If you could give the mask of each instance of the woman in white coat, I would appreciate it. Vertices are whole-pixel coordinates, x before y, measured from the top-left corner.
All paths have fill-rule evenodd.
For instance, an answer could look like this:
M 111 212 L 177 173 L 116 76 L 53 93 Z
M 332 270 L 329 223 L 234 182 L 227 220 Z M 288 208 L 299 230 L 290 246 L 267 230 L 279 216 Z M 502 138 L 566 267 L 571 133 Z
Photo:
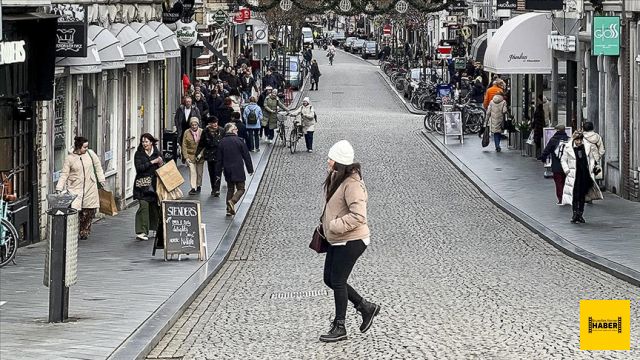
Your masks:
M 105 185 L 105 176 L 99 158 L 89 147 L 88 139 L 81 137 L 75 137 L 74 142 L 74 151 L 68 155 L 64 162 L 60 177 L 56 186 L 56 191 L 59 192 L 66 188 L 70 193 L 77 196 L 72 204 L 72 208 L 79 210 L 79 239 L 87 239 L 91 231 L 91 225 L 96 212 L 100 205 L 99 201 L 98 184 L 102 189 Z
M 493 135 L 496 152 L 501 152 L 500 142 L 503 130 L 502 125 L 505 115 L 508 111 L 508 107 L 506 102 L 502 94 L 496 94 L 490 102 L 487 108 L 486 113 L 486 120 L 487 124 L 484 126 L 489 126 L 490 131 Z
M 302 119 L 302 127 L 305 138 L 306 148 L 309 153 L 313 152 L 313 135 L 315 130 L 315 126 L 317 119 L 315 111 L 308 97 L 305 97 L 302 102 L 302 105 L 297 109 L 291 112 L 290 115 L 296 115 L 300 114 Z
M 585 223 L 583 216 L 585 201 L 598 200 L 603 199 L 602 193 L 597 185 L 593 171 L 595 164 L 595 160 L 592 155 L 592 144 L 584 140 L 584 136 L 582 132 L 578 131 L 573 134 L 571 142 L 565 146 L 561 160 L 562 168 L 566 175 L 565 185 L 563 191 L 562 204 L 572 204 L 573 212 L 572 223 Z

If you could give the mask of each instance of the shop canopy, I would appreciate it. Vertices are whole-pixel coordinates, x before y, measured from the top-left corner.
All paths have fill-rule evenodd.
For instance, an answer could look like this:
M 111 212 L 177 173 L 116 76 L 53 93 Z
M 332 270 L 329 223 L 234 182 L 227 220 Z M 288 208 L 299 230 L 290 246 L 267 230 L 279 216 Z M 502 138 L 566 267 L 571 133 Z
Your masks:
M 148 60 L 150 61 L 165 60 L 165 51 L 160 40 L 158 35 L 152 28 L 147 25 L 143 23 L 137 22 L 132 22 L 129 26 L 137 32 L 141 37 L 144 44 L 147 55 Z
M 478 62 L 483 63 L 484 57 L 486 51 L 487 45 L 487 33 L 483 33 L 474 40 L 471 47 L 472 56 L 473 60 Z
M 120 41 L 108 30 L 100 26 L 90 25 L 88 31 L 89 38 L 96 44 L 101 62 L 101 67 L 103 70 L 116 69 L 120 69 L 125 67 L 125 60 L 122 48 L 120 45 Z
M 525 13 L 505 22 L 488 41 L 484 59 L 484 70 L 499 74 L 551 74 L 551 61 L 552 55 L 547 43 L 547 37 L 551 32 L 552 24 L 550 15 L 546 13 Z
M 70 74 L 87 74 L 98 73 L 102 71 L 101 65 L 101 61 L 97 47 L 95 43 L 91 39 L 87 39 L 87 57 L 56 57 L 56 67 L 69 67 Z
M 125 64 L 131 64 L 144 63 L 148 62 L 147 53 L 141 36 L 129 26 L 122 23 L 115 23 L 110 26 L 109 30 L 120 42 L 125 60 Z
M 166 25 L 160 22 L 155 21 L 151 21 L 147 24 L 151 29 L 157 33 L 160 40 L 165 53 L 165 58 L 181 58 L 181 51 L 175 33 L 169 29 Z

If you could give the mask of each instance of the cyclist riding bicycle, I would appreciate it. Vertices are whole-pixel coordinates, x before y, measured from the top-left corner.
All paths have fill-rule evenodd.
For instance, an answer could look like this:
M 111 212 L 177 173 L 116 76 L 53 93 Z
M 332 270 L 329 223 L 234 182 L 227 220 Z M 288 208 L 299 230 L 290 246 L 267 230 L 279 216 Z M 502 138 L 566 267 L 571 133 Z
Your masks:
M 334 64 L 333 63 L 333 61 L 336 51 L 336 49 L 334 45 L 332 44 L 330 44 L 327 50 L 327 56 L 329 59 L 330 65 Z

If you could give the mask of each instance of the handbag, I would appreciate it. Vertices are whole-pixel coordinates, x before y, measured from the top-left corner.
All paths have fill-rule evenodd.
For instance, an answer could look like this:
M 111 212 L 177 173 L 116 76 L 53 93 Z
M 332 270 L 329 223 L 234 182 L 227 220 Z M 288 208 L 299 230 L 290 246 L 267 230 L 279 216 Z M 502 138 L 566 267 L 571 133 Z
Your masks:
M 318 253 L 326 253 L 330 245 L 326 239 L 324 233 L 322 224 L 319 224 L 314 230 L 311 241 L 308 248 L 310 248 Z
M 488 124 L 486 124 L 482 133 L 482 141 L 481 143 L 483 148 L 488 146 L 490 142 L 490 129 Z

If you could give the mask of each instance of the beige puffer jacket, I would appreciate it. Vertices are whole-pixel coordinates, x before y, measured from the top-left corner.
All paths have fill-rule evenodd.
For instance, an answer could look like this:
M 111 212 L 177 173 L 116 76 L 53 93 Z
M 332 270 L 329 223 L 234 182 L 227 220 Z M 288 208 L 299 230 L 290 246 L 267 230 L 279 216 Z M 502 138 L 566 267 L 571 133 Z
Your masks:
M 80 210 L 84 208 L 89 209 L 99 208 L 98 182 L 104 184 L 105 176 L 99 158 L 92 150 L 88 150 L 85 154 L 81 155 L 72 152 L 67 157 L 64 162 L 60 177 L 56 186 L 56 191 L 61 191 L 66 188 L 69 192 L 77 196 L 71 205 L 75 209 Z
M 502 95 L 498 95 L 500 94 L 494 96 L 492 100 L 489 104 L 487 108 L 486 115 L 486 121 L 490 128 L 490 133 L 500 133 L 504 130 L 502 127 L 502 123 L 504 119 L 504 115 L 506 114 L 508 109 L 507 104 Z

